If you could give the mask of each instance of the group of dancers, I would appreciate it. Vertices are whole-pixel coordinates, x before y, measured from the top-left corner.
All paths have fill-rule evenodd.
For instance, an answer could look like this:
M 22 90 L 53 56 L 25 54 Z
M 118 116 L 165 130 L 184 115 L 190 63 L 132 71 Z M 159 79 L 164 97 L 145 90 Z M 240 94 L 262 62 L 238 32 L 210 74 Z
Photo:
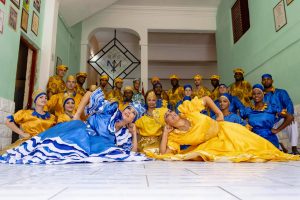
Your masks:
M 168 91 L 164 91 L 158 77 L 152 77 L 153 88 L 144 95 L 139 91 L 140 80 L 134 80 L 133 87 L 127 86 L 121 91 L 123 80 L 118 77 L 114 82 L 114 87 L 111 91 L 107 90 L 108 75 L 101 75 L 99 86 L 91 86 L 87 92 L 82 87 L 86 77 L 86 73 L 79 73 L 75 76 L 68 76 L 65 84 L 63 80 L 64 74 L 67 70 L 67 66 L 58 66 L 57 75 L 50 77 L 46 93 L 39 89 L 32 94 L 35 109 L 21 110 L 7 118 L 7 126 L 23 137 L 3 150 L 0 157 L 0 163 L 29 164 L 49 164 L 82 163 L 123 161 L 142 161 L 155 159 L 170 160 L 188 160 L 226 162 L 256 162 L 300 160 L 300 156 L 286 153 L 282 151 L 284 146 L 280 144 L 276 134 L 288 127 L 297 125 L 293 118 L 293 105 L 289 104 L 290 99 L 286 91 L 274 88 L 272 76 L 268 74 L 262 75 L 262 84 L 256 84 L 252 87 L 244 78 L 242 69 L 234 70 L 235 83 L 230 87 L 219 83 L 220 77 L 216 75 L 212 76 L 211 80 L 214 90 L 210 91 L 201 85 L 202 78 L 199 74 L 194 77 L 195 88 L 188 84 L 183 87 L 179 86 L 179 79 L 175 74 L 170 77 L 172 88 Z M 298 154 L 297 145 L 292 145 L 292 154 Z

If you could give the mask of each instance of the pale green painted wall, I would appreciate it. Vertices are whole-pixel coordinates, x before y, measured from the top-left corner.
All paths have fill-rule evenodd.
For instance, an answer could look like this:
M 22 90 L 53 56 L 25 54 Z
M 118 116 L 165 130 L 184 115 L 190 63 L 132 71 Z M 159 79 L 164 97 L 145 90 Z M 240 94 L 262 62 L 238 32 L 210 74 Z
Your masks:
M 6 4 L 4 5 L 0 2 L 0 8 L 4 13 L 4 30 L 2 34 L 0 33 L 0 86 L 0 97 L 7 98 L 5 99 L 13 100 L 14 98 L 15 83 L 18 55 L 21 34 L 33 45 L 38 49 L 40 49 L 41 45 L 44 14 L 45 13 L 44 8 L 45 3 L 42 1 L 40 13 L 37 12 L 33 7 L 33 1 L 30 1 L 29 16 L 27 34 L 20 28 L 22 9 L 23 1 L 20 1 L 20 7 L 18 10 L 16 7 L 10 0 L 6 0 Z M 17 31 L 13 30 L 8 24 L 10 5 L 18 12 Z M 31 26 L 33 10 L 36 12 L 39 17 L 39 32 L 37 37 L 31 30 Z M 39 56 L 38 54 L 38 64 L 39 62 Z
M 299 91 L 300 82 L 300 16 L 299 12 L 300 8 L 300 1 L 293 1 L 288 7 L 285 3 L 285 7 L 287 18 L 287 24 L 280 30 L 276 32 L 274 26 L 273 8 L 280 0 L 249 0 L 250 21 L 251 27 L 239 41 L 235 44 L 233 43 L 231 19 L 231 8 L 236 0 L 223 0 L 219 6 L 217 14 L 217 28 L 216 35 L 217 49 L 218 67 L 219 73 L 222 77 L 222 81 L 228 84 L 234 82 L 232 69 L 236 67 L 242 67 L 246 73 L 245 79 L 250 81 L 252 84 L 256 83 L 260 83 L 262 73 L 271 73 L 275 82 L 274 85 L 279 88 L 287 89 L 295 105 L 300 103 L 300 89 Z
M 61 58 L 63 64 L 69 67 L 69 70 L 67 74 L 76 74 L 80 69 L 80 55 L 81 47 L 80 43 L 81 41 L 82 23 L 79 23 L 71 27 L 67 27 L 62 18 L 58 17 L 57 29 L 56 50 L 56 58 L 57 60 L 57 56 Z

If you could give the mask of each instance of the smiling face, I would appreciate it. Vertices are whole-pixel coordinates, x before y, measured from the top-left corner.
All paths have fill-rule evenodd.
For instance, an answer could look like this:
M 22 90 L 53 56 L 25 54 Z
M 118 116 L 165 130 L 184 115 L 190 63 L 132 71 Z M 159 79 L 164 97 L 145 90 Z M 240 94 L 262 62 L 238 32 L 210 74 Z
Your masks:
M 75 103 L 73 99 L 69 99 L 65 104 L 64 107 L 65 111 L 70 112 L 70 113 L 73 112 L 73 111 L 75 107 Z
M 179 114 L 178 116 L 174 111 L 168 110 L 165 115 L 165 120 L 166 124 L 167 124 L 173 127 L 176 127 L 177 122 L 180 120 Z
M 35 106 L 45 106 L 47 102 L 47 96 L 46 95 L 43 95 L 39 96 L 36 100 L 35 104 L 37 105 Z
M 146 98 L 146 103 L 149 109 L 150 108 L 156 108 L 156 98 L 157 100 L 156 96 L 152 95 L 148 95 Z
M 252 91 L 252 97 L 255 103 L 258 103 L 263 101 L 264 95 L 263 91 L 257 88 L 254 88 Z
M 127 124 L 132 123 L 135 118 L 137 114 L 134 108 L 130 106 L 127 107 L 127 108 L 122 111 L 122 117 L 123 119 Z
M 224 96 L 220 96 L 222 97 L 219 97 L 220 108 L 222 111 L 228 109 L 230 104 L 229 100 L 225 97 Z

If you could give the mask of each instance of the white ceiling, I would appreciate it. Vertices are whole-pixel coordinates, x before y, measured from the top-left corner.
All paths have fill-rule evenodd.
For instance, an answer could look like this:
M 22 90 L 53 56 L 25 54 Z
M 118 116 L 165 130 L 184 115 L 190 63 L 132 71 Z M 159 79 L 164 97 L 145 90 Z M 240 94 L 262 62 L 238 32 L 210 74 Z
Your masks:
M 114 3 L 118 1 L 119 0 L 61 0 L 59 11 L 60 15 L 62 15 L 63 18 L 65 22 L 69 26 L 75 25 L 77 23 L 91 16 L 99 11 L 100 11 L 108 7 Z
M 221 0 L 61 0 L 60 7 L 59 11 L 67 25 L 71 26 L 81 21 L 110 6 L 113 4 L 121 6 L 140 6 L 175 7 L 196 7 L 213 8 L 217 8 Z

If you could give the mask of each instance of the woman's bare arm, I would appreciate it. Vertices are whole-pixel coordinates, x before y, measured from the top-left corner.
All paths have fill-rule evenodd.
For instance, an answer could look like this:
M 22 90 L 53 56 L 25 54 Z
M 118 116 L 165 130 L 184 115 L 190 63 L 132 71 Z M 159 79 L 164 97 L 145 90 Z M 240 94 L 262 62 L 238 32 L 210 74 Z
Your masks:
M 73 118 L 73 120 L 80 120 L 80 117 L 82 114 L 86 105 L 89 103 L 90 97 L 92 93 L 93 92 L 87 91 L 86 93 L 81 100 L 77 110 Z
M 5 123 L 8 128 L 9 128 L 14 132 L 20 135 L 21 135 L 26 138 L 31 136 L 29 135 L 31 134 L 26 133 L 18 127 L 16 125 L 14 122 L 10 122 L 8 118 Z
M 173 129 L 174 128 L 168 125 L 167 124 L 164 128 L 161 141 L 160 146 L 160 154 L 164 154 L 172 152 L 171 151 L 171 149 L 169 149 L 167 145 L 168 141 L 168 136 L 169 134 Z
M 218 108 L 210 97 L 206 96 L 204 97 L 202 97 L 205 107 L 206 106 L 212 110 L 216 115 L 217 116 L 216 119 L 218 121 L 224 121 L 224 116 L 220 109 Z

